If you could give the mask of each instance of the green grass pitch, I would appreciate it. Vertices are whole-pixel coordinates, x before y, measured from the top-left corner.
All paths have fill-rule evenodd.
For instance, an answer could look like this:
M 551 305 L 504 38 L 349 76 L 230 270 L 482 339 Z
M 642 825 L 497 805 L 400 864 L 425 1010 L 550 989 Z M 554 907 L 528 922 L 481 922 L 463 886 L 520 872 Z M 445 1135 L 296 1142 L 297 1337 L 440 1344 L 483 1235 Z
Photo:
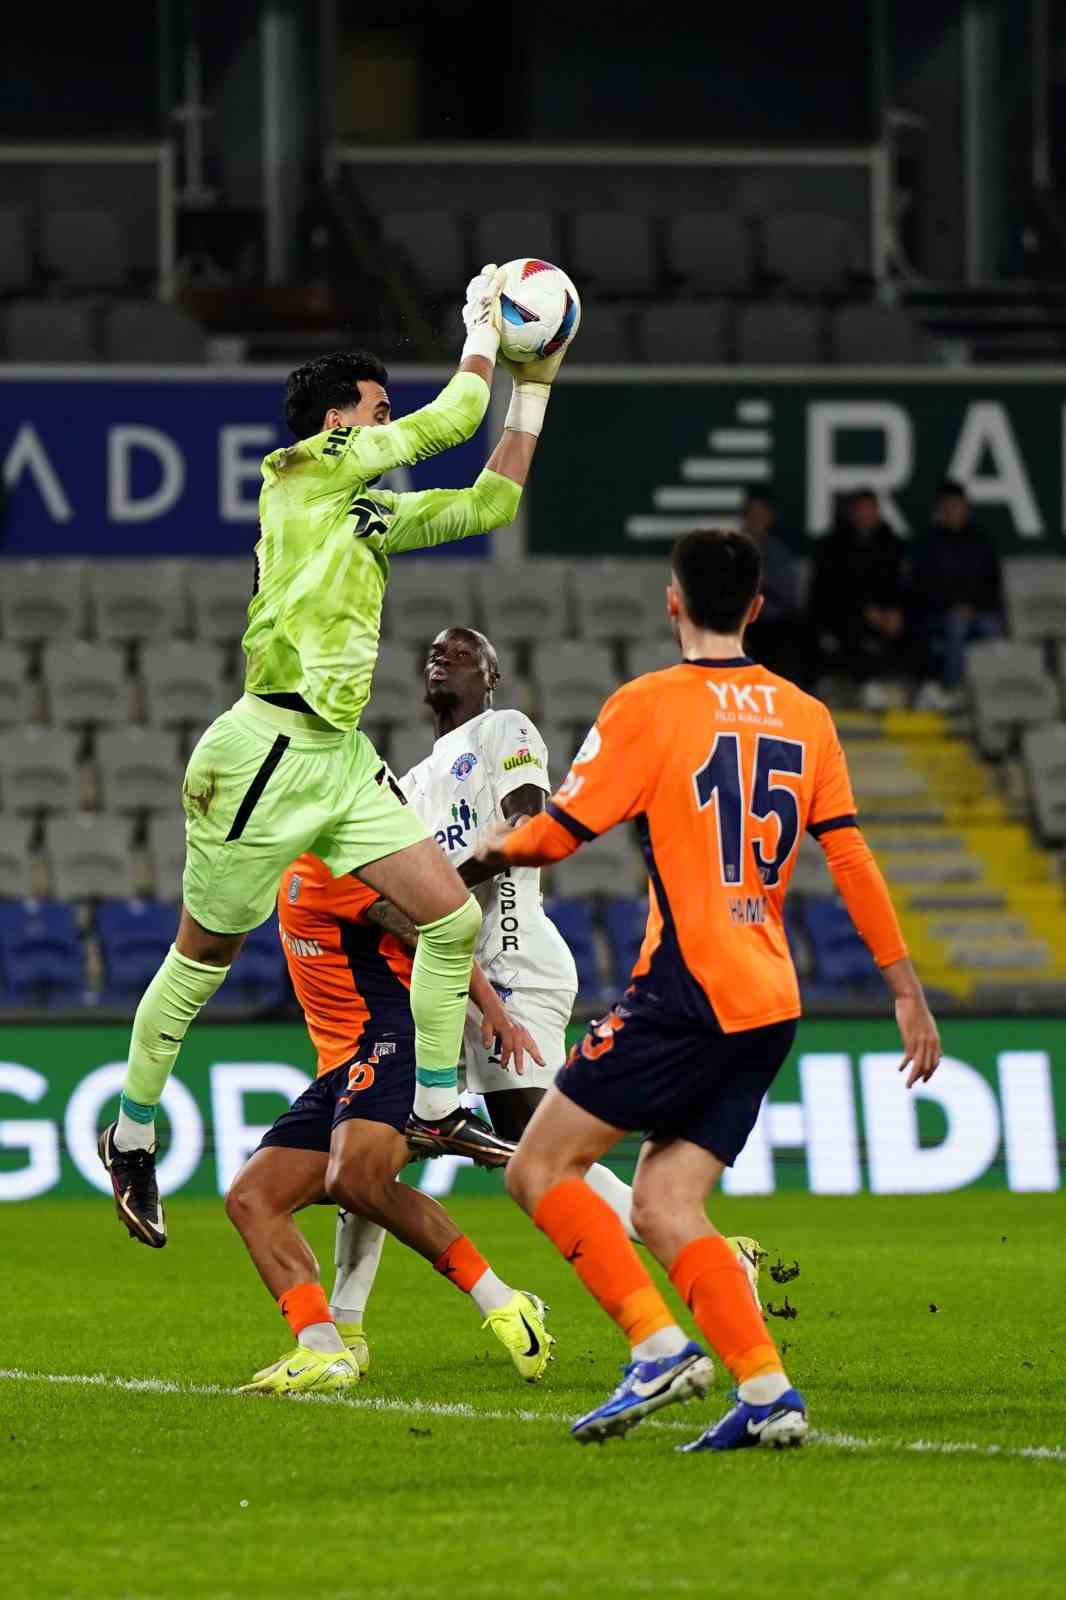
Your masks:
M 228 1392 L 288 1346 L 286 1331 L 216 1202 L 174 1199 L 169 1248 L 155 1255 L 124 1239 L 105 1199 L 8 1206 L 0 1216 L 5 1304 L 0 1386 L 0 1556 L 7 1594 L 117 1600 L 436 1597 L 692 1595 L 894 1596 L 1061 1595 L 1066 1557 L 1066 1298 L 1063 1294 L 1064 1197 L 982 1193 L 923 1198 L 722 1200 L 714 1213 L 723 1230 L 753 1233 L 802 1274 L 783 1289 L 764 1280 L 764 1298 L 796 1306 L 796 1319 L 771 1322 L 810 1406 L 817 1439 L 804 1451 L 682 1458 L 671 1449 L 722 1410 L 728 1387 L 720 1376 L 707 1404 L 670 1409 L 617 1444 L 579 1448 L 568 1437 L 566 1421 L 607 1395 L 625 1348 L 563 1262 L 505 1198 L 455 1200 L 454 1213 L 502 1275 L 550 1301 L 558 1355 L 540 1386 L 524 1386 L 467 1301 L 401 1248 L 390 1242 L 369 1319 L 373 1369 L 353 1403 L 252 1400 Z M 331 1262 L 332 1214 L 321 1210 L 304 1219 L 320 1259 Z M 162 1382 L 141 1390 L 53 1379 L 61 1374 Z

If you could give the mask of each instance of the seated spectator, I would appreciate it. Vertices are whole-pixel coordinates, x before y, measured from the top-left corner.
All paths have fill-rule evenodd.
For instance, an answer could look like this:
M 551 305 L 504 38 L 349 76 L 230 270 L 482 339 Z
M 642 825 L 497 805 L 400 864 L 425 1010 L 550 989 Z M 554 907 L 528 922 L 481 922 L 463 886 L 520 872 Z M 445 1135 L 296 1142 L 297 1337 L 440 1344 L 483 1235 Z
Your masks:
M 821 670 L 861 685 L 863 702 L 870 710 L 883 709 L 889 701 L 883 684 L 910 674 L 913 653 L 904 610 L 904 548 L 899 538 L 882 518 L 875 491 L 863 487 L 848 498 L 832 532 L 819 542 L 814 559 L 810 606 L 811 620 L 817 637 Z
M 945 479 L 938 488 L 931 527 L 916 549 L 913 589 L 913 610 L 925 649 L 925 670 L 927 678 L 918 703 L 930 709 L 948 709 L 957 701 L 962 680 L 966 645 L 974 640 L 998 637 L 1003 633 L 1003 604 L 1000 560 L 990 536 L 974 522 L 964 486 L 954 479 Z
M 764 605 L 758 621 L 748 630 L 745 642 L 749 655 L 768 668 L 802 684 L 808 675 L 807 626 L 800 611 L 796 566 L 792 553 L 776 532 L 778 513 L 774 497 L 767 488 L 749 489 L 744 506 L 741 525 L 759 547 L 762 556 Z

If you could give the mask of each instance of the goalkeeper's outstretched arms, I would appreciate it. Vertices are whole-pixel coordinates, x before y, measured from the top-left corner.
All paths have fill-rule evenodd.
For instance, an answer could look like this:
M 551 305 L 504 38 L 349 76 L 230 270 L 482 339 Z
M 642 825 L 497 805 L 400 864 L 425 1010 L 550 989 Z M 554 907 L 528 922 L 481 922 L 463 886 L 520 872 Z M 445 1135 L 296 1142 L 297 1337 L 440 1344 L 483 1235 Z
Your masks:
M 388 421 L 388 398 L 381 389 L 379 402 L 385 416 L 375 415 L 366 426 L 353 425 L 342 409 L 335 413 L 341 420 L 334 428 L 315 417 L 312 436 L 304 438 L 296 450 L 326 469 L 327 492 L 369 482 L 392 469 L 417 463 L 471 438 L 481 424 L 488 406 L 500 336 L 499 300 L 503 274 L 491 263 L 469 283 L 462 312 L 466 333 L 458 370 L 438 396 L 424 407 L 394 421 Z
M 490 531 L 513 522 L 531 466 L 551 392 L 551 384 L 558 371 L 565 351 L 541 361 L 516 365 L 502 359 L 500 364 L 513 375 L 514 386 L 502 436 L 482 472 L 471 488 L 455 490 L 432 490 L 403 494 L 383 493 L 373 496 L 395 513 L 385 539 L 389 553 L 418 549 Z

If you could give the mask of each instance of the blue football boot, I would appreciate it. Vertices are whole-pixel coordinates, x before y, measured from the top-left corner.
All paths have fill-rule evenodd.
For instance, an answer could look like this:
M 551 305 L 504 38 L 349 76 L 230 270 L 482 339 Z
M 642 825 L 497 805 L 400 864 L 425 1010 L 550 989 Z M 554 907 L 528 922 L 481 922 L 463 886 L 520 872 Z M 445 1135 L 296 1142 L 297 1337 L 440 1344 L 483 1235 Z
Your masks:
M 604 1404 L 578 1419 L 572 1426 L 571 1434 L 579 1443 L 604 1442 L 609 1438 L 622 1436 L 647 1416 L 667 1405 L 703 1396 L 714 1380 L 713 1362 L 699 1345 L 690 1341 L 680 1353 L 669 1357 L 634 1362 L 623 1368 L 623 1380 Z
M 777 1400 L 769 1404 L 757 1405 L 738 1400 L 733 1409 L 691 1443 L 676 1447 L 680 1453 L 735 1450 L 767 1445 L 777 1448 L 794 1447 L 803 1444 L 809 1431 L 804 1397 L 794 1388 L 790 1388 Z

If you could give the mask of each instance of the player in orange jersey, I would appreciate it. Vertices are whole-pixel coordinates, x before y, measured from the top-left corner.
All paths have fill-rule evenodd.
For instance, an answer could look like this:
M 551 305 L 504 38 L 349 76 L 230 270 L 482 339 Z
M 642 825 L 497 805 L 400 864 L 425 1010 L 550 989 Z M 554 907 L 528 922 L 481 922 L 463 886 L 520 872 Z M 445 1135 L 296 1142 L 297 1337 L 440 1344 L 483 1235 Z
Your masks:
M 782 918 L 785 892 L 803 830 L 819 839 L 840 893 L 893 993 L 909 1086 L 932 1076 L 940 1058 L 939 1038 L 879 870 L 860 833 L 843 753 L 828 708 L 785 679 L 759 667 L 743 653 L 743 631 L 761 610 L 759 553 L 744 534 L 703 530 L 683 537 L 675 547 L 666 607 L 684 659 L 678 666 L 625 683 L 605 704 L 561 787 L 542 814 L 483 846 L 478 856 L 499 868 L 556 863 L 621 821 L 636 821 L 648 864 L 650 908 L 645 940 L 624 997 L 573 1051 L 525 1132 L 506 1170 L 509 1191 L 562 1252 L 631 1343 L 632 1363 L 611 1399 L 574 1423 L 578 1441 L 616 1436 L 661 1406 L 705 1392 L 713 1376 L 709 1356 L 680 1330 L 613 1213 L 585 1184 L 584 1173 L 629 1130 L 646 1133 L 634 1185 L 633 1221 L 738 1384 L 735 1408 L 686 1450 L 801 1443 L 807 1432 L 806 1403 L 791 1383 L 738 1262 L 705 1217 L 705 1201 L 748 1138 L 767 1090 L 791 1048 L 801 1003 Z
M 409 1004 L 416 931 L 372 890 L 350 874 L 335 879 L 322 861 L 307 853 L 285 870 L 278 901 L 282 942 L 292 980 L 318 1054 L 318 1077 L 267 1133 L 228 1191 L 226 1209 L 298 1342 L 287 1357 L 256 1374 L 245 1393 L 329 1392 L 352 1385 L 370 1363 L 361 1317 L 336 1316 L 321 1287 L 316 1259 L 292 1218 L 297 1209 L 327 1200 L 401 1239 L 471 1298 L 526 1380 L 541 1377 L 555 1342 L 544 1326 L 544 1307 L 537 1297 L 505 1285 L 435 1199 L 395 1179 L 410 1157 L 405 1133 L 415 1093 L 415 1026 Z M 521 1072 L 523 1050 L 538 1051 L 524 1030 L 513 1025 L 485 976 L 475 969 L 470 991 L 489 1035 L 498 1035 L 505 1053 Z

